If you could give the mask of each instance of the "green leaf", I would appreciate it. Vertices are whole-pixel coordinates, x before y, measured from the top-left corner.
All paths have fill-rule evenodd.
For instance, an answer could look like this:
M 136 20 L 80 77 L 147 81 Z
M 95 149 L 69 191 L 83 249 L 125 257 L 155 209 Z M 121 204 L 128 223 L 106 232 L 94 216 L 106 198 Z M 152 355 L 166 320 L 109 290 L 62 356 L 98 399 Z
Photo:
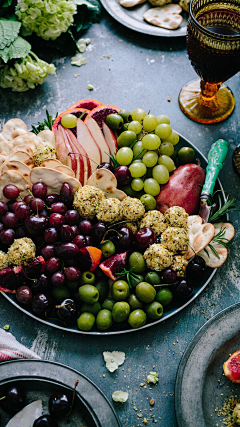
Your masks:
M 4 8 L 8 8 L 7 7 L 11 6 L 11 5 L 13 2 L 13 0 L 7 0 L 3 3 L 2 7 Z
M 17 37 L 20 30 L 21 24 L 21 23 L 17 21 L 7 20 L 0 20 L 0 50 L 1 50 L 11 45 Z
M 13 59 L 22 58 L 26 57 L 29 53 L 31 49 L 31 45 L 24 39 L 21 37 L 19 35 L 9 47 L 5 47 L 4 49 L 0 51 L 0 56 L 6 64 L 9 60 Z

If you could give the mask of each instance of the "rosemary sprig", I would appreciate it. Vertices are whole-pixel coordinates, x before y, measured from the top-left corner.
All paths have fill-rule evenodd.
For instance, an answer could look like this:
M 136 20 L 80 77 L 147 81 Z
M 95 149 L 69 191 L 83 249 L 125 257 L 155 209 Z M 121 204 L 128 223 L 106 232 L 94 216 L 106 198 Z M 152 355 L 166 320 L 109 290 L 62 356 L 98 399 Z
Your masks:
M 219 232 L 216 234 L 212 240 L 212 241 L 217 243 L 223 246 L 228 249 L 230 249 L 230 245 L 228 239 L 224 237 L 224 236 L 226 232 L 226 228 L 221 228 Z
M 220 259 L 220 257 L 217 251 L 214 247 L 214 246 L 209 243 L 208 247 L 209 247 L 217 258 Z M 207 251 L 208 250 L 203 249 L 205 250 L 205 253 L 206 251 L 209 257 L 209 255 Z
M 116 159 L 116 153 L 115 153 L 112 155 L 104 151 L 104 153 L 108 155 L 112 162 L 114 170 L 119 166 L 120 166 Z
M 212 223 L 217 222 L 221 219 L 222 216 L 230 212 L 235 211 L 239 211 L 240 209 L 236 208 L 235 205 L 236 199 L 234 198 L 231 199 L 229 194 L 227 197 L 226 202 L 222 205 L 221 197 L 219 195 L 219 208 L 213 215 L 211 212 L 208 222 Z
M 36 135 L 41 131 L 47 128 L 51 130 L 52 130 L 52 126 L 55 119 L 57 118 L 58 114 L 57 112 L 56 115 L 54 119 L 53 120 L 53 116 L 49 114 L 48 110 L 46 110 L 46 118 L 42 121 L 44 122 L 38 122 L 34 124 L 37 126 L 32 125 L 32 130 Z
M 130 288 L 132 288 L 131 278 L 132 279 L 139 280 L 138 276 L 134 273 L 133 274 L 134 267 L 133 267 L 128 270 L 124 268 L 121 273 L 116 273 L 116 275 L 118 278 L 119 279 L 121 277 L 125 277 L 126 275 L 127 282 Z

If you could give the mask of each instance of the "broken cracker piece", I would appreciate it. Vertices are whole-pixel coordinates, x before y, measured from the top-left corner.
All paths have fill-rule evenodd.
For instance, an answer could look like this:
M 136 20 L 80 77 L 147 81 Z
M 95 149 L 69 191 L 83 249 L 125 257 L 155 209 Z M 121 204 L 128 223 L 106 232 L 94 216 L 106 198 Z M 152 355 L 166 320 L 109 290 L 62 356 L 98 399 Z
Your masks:
M 189 241 L 189 245 L 187 253 L 185 257 L 187 259 L 192 258 L 195 254 L 197 254 L 201 251 L 210 243 L 213 238 L 215 234 L 215 230 L 213 224 L 207 223 L 203 224 L 203 219 L 198 215 L 190 215 L 188 218 L 188 227 Z
M 175 4 L 169 4 L 171 5 L 166 5 L 161 7 L 157 7 L 148 9 L 143 15 L 143 17 L 145 20 L 153 25 L 161 27 L 167 29 L 177 29 L 181 24 L 183 20 L 183 17 L 179 14 L 182 12 L 182 8 L 179 5 Z
M 126 196 L 126 194 L 122 191 L 117 189 L 117 181 L 115 176 L 112 172 L 107 169 L 101 168 L 102 169 L 98 169 L 91 175 L 86 183 L 86 185 L 92 186 L 102 190 L 107 198 L 116 198 L 120 200 L 121 202 Z

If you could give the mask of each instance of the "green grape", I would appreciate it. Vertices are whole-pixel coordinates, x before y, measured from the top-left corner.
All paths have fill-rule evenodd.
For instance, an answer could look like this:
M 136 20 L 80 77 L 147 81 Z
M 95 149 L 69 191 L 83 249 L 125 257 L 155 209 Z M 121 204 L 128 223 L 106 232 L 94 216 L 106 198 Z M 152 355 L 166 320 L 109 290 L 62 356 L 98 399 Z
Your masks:
M 152 195 L 148 194 L 145 194 L 141 196 L 140 201 L 145 205 L 145 209 L 146 211 L 153 210 L 156 208 L 156 201 L 154 197 Z
M 158 183 L 155 179 L 151 178 L 149 178 L 144 181 L 144 189 L 145 193 L 147 193 L 155 197 L 156 196 L 160 193 L 160 187 Z
M 174 162 L 171 157 L 164 155 L 163 155 L 159 157 L 158 162 L 159 165 L 163 165 L 167 168 L 169 172 L 171 172 L 175 169 L 175 165 Z
M 157 121 L 157 117 L 153 115 L 149 114 L 145 116 L 143 120 L 143 126 L 144 130 L 148 131 L 149 132 L 154 131 L 158 123 Z
M 173 130 L 170 136 L 165 139 L 167 140 L 163 142 L 169 142 L 173 145 L 176 145 L 179 141 L 179 135 L 174 131 Z
M 169 172 L 165 165 L 158 165 L 153 168 L 153 170 L 152 175 L 155 180 L 160 184 L 165 184 L 168 182 L 169 178 Z
M 66 128 L 72 128 L 76 127 L 77 123 L 77 117 L 75 115 L 71 114 L 66 114 L 62 116 L 61 120 L 61 124 Z
M 133 110 L 131 114 L 133 121 L 137 121 L 141 123 L 142 123 L 143 120 L 146 115 L 146 113 L 142 108 L 138 108 L 134 110 Z
M 128 123 L 124 123 L 122 129 L 120 130 L 124 131 L 127 131 L 128 129 Z
M 126 166 L 130 164 L 133 158 L 133 151 L 128 147 L 123 147 L 118 150 L 116 155 L 116 159 L 120 166 L 121 165 Z
M 147 169 L 145 165 L 141 162 L 142 163 L 138 162 L 136 163 L 132 163 L 129 167 L 130 172 L 132 177 L 135 178 L 139 178 L 143 176 L 146 172 Z
M 172 127 L 168 124 L 162 123 L 164 124 L 158 124 L 156 128 L 155 129 L 155 134 L 159 136 L 160 139 L 166 139 L 171 135 L 172 131 Z
M 158 124 L 167 123 L 165 124 L 170 124 L 170 118 L 166 115 L 162 115 L 164 114 L 157 116 L 157 117 Z
M 131 162 L 133 163 L 142 163 L 142 160 L 140 159 L 136 159 Z
M 145 154 L 144 155 L 142 161 L 147 167 L 151 167 L 155 166 L 158 160 L 158 154 L 154 151 L 149 151 Z
M 132 189 L 131 185 L 126 185 L 128 186 L 121 187 L 121 190 L 129 196 L 135 198 L 139 197 L 138 196 L 138 193 Z
M 135 120 L 136 121 L 131 121 L 128 125 L 128 129 L 136 133 L 137 134 L 139 134 L 142 130 L 142 126 L 140 122 L 139 124 L 139 122 Z
M 127 131 L 123 131 L 118 137 L 117 139 L 117 143 L 118 147 L 129 147 L 137 138 L 136 133 L 128 129 Z
M 154 150 L 158 148 L 159 148 L 160 144 L 161 144 L 161 140 L 160 139 L 157 135 L 153 134 L 148 134 L 143 137 L 142 140 L 143 147 L 149 150 Z
M 147 151 L 147 149 L 144 149 L 142 142 L 143 141 L 138 141 L 134 144 L 133 149 L 133 151 L 134 157 L 138 156 L 137 159 L 142 159 L 144 155 Z M 141 153 L 141 152 L 143 149 L 144 151 Z M 139 154 L 140 152 L 141 154 Z
M 165 142 L 161 144 L 160 150 L 160 154 L 163 155 L 171 156 L 174 152 L 174 148 L 172 144 L 169 142 Z
M 131 183 L 131 186 L 134 191 L 141 191 L 143 189 L 144 185 L 144 183 L 142 179 L 140 178 L 134 178 Z
M 177 149 L 174 147 L 174 151 L 172 155 L 170 156 L 174 162 L 176 160 L 178 153 Z

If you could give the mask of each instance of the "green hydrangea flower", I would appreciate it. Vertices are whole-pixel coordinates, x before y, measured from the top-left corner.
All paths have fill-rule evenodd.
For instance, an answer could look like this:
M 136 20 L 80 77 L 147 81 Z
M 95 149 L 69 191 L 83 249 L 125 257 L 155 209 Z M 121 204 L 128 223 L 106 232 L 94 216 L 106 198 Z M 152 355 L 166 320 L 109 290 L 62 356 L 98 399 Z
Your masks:
M 30 35 L 33 31 L 40 37 L 46 40 L 55 40 L 63 33 L 67 31 L 69 27 L 73 22 L 74 18 L 73 17 L 77 10 L 76 4 L 71 0 L 18 0 L 18 3 L 16 7 L 16 14 L 26 30 Z

